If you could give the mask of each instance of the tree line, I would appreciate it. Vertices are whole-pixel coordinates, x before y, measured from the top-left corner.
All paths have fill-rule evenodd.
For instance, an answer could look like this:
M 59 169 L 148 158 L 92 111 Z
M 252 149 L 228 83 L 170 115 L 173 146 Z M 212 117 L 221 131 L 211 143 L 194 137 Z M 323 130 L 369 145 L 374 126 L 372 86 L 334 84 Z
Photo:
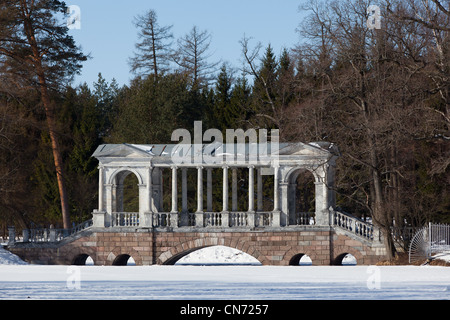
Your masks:
M 65 3 L 53 0 L 19 1 L 0 0 L 0 202 L 0 222 L 3 227 L 14 224 L 21 227 L 50 223 L 68 228 L 71 223 L 86 220 L 97 205 L 97 163 L 90 156 L 100 143 L 170 143 L 171 132 L 178 128 L 192 129 L 194 121 L 201 120 L 204 128 L 256 128 L 279 128 L 281 141 L 327 141 L 335 143 L 341 151 L 336 184 L 337 204 L 341 209 L 364 219 L 368 218 L 383 229 L 391 258 L 396 253 L 391 228 L 418 227 L 429 221 L 450 223 L 449 171 L 450 81 L 449 0 L 380 0 L 380 29 L 369 28 L 367 22 L 373 13 L 367 11 L 371 3 L 365 0 L 325 1 L 312 0 L 300 8 L 308 12 L 307 18 L 299 23 L 300 43 L 277 54 L 270 45 L 264 46 L 245 36 L 240 40 L 243 65 L 236 68 L 229 63 L 211 61 L 211 35 L 197 26 L 175 41 L 170 26 L 161 26 L 153 9 L 134 19 L 139 38 L 134 51 L 130 53 L 130 70 L 135 76 L 130 83 L 121 87 L 113 80 L 109 82 L 100 75 L 91 89 L 87 83 L 73 88 L 71 80 L 89 57 L 82 53 L 56 16 L 65 12 Z

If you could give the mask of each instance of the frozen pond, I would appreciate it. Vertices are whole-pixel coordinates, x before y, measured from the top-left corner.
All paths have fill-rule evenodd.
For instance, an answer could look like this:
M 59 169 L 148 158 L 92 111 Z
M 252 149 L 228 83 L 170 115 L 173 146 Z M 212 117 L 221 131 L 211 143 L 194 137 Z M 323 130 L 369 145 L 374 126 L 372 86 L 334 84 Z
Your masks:
M 260 300 L 339 299 L 343 300 L 352 299 L 421 299 L 439 299 L 450 300 L 450 268 L 442 267 L 397 267 L 353 266 L 323 267 L 311 266 L 289 267 L 241 266 L 155 266 L 141 267 L 61 266 L 5 265 L 0 267 L 0 299 L 82 299 L 94 300 L 111 299 L 216 300 L 226 299 L 241 300 L 255 299 Z

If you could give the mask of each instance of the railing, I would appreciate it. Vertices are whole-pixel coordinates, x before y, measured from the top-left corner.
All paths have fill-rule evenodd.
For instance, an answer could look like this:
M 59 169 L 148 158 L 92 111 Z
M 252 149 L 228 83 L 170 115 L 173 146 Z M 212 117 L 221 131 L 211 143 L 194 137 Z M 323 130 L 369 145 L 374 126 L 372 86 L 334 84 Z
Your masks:
M 155 227 L 170 227 L 171 225 L 171 220 L 170 218 L 171 214 L 169 213 L 153 213 L 152 218 L 152 226 Z
M 373 225 L 369 223 L 352 216 L 336 211 L 331 211 L 332 217 L 332 224 L 341 228 L 364 238 L 371 241 L 380 241 L 380 233 L 378 229 Z
M 221 226 L 219 227 L 223 226 L 222 223 L 222 214 L 220 213 L 205 213 L 204 216 L 204 225 L 207 226 L 214 226 L 216 227 Z
M 230 227 L 245 227 L 249 225 L 249 221 L 248 220 L 249 216 L 250 215 L 245 212 L 230 212 L 229 215 L 229 219 Z
M 290 224 L 297 225 L 310 225 L 314 224 L 314 222 L 313 217 L 314 213 L 304 212 L 296 212 Z
M 257 212 L 255 222 L 256 226 L 261 227 L 265 227 L 272 226 L 273 218 L 273 213 L 271 212 Z
M 76 225 L 72 229 L 51 228 L 44 228 L 24 229 L 22 232 L 22 242 L 31 242 L 35 243 L 46 242 L 56 242 L 60 241 L 69 236 L 76 233 L 88 228 L 92 226 L 93 222 L 91 219 Z M 15 235 L 15 229 L 13 228 L 9 231 Z
M 410 244 L 409 251 L 409 263 L 414 262 L 420 260 L 426 259 L 430 259 L 437 254 L 450 252 L 450 225 L 436 224 L 429 223 L 429 225 L 424 227 L 417 232 L 412 239 Z
M 202 213 L 186 213 L 186 220 L 180 219 L 179 222 L 180 222 L 179 226 L 200 227 L 264 227 L 271 226 L 273 221 L 273 213 L 271 212 L 219 212 L 206 212 Z M 163 227 L 168 226 L 164 221 L 162 221 L 153 226 L 159 226 Z M 164 216 L 170 214 L 160 213 L 154 213 L 153 216 L 160 215 L 167 220 Z
M 138 227 L 139 225 L 139 213 L 138 213 L 117 212 L 112 214 L 112 226 L 131 227 Z

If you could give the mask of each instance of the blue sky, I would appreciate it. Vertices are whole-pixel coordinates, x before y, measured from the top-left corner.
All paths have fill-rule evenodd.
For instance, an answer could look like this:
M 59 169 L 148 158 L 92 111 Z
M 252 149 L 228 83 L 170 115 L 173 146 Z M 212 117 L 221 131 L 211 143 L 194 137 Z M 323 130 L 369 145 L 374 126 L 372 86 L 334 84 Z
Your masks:
M 225 1 L 207 0 L 103 0 L 66 0 L 66 5 L 79 5 L 81 12 L 81 29 L 75 29 L 68 31 L 82 48 L 84 53 L 90 53 L 93 58 L 85 62 L 81 75 L 76 77 L 74 85 L 84 82 L 91 86 L 96 81 L 99 71 L 109 83 L 114 77 L 120 85 L 128 84 L 132 77 L 127 60 L 133 54 L 134 46 L 137 41 L 137 30 L 132 23 L 133 17 L 146 11 L 152 9 L 157 12 L 160 25 L 173 25 L 174 40 L 189 32 L 195 24 L 201 30 L 208 30 L 212 36 L 210 49 L 213 54 L 211 61 L 228 61 L 233 67 L 238 68 L 242 65 L 241 48 L 239 42 L 245 35 L 253 38 L 251 45 L 261 41 L 264 48 L 270 43 L 278 57 L 283 47 L 291 48 L 299 42 L 299 34 L 295 31 L 302 19 L 303 14 L 297 10 L 302 0 L 229 0 Z

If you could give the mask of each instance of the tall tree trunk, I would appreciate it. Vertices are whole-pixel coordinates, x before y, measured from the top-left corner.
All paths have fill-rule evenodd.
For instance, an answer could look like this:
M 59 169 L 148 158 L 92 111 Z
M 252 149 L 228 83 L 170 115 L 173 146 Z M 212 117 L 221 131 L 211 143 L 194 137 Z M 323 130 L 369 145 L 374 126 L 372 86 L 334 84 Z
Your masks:
M 24 14 L 27 17 L 24 22 L 24 25 L 27 36 L 27 38 L 33 54 L 32 58 L 36 74 L 38 78 L 41 96 L 41 100 L 45 111 L 46 119 L 52 146 L 52 150 L 56 172 L 61 205 L 61 209 L 64 229 L 70 229 L 70 216 L 67 190 L 64 178 L 65 176 L 63 162 L 57 130 L 56 122 L 52 104 L 48 89 L 45 72 L 42 61 L 42 57 L 39 50 L 34 31 L 28 12 Z
M 39 76 L 40 89 L 42 98 L 42 102 L 44 106 L 49 134 L 51 140 L 52 150 L 56 172 L 57 178 L 58 187 L 60 198 L 63 222 L 64 229 L 70 229 L 70 216 L 67 189 L 65 183 L 65 179 L 64 166 L 60 146 L 59 139 L 56 128 L 56 123 L 53 110 L 52 104 L 48 93 L 48 89 L 45 83 L 45 78 Z
M 378 166 L 378 160 L 375 136 L 370 126 L 370 117 L 366 100 L 362 102 L 362 109 L 367 133 L 369 153 L 369 162 L 372 179 L 372 184 L 373 188 L 371 188 L 372 198 L 373 203 L 372 206 L 372 217 L 376 225 L 378 225 L 382 230 L 388 260 L 394 259 L 396 251 L 392 235 L 391 226 L 388 213 L 385 207 L 383 194 L 382 179 Z

